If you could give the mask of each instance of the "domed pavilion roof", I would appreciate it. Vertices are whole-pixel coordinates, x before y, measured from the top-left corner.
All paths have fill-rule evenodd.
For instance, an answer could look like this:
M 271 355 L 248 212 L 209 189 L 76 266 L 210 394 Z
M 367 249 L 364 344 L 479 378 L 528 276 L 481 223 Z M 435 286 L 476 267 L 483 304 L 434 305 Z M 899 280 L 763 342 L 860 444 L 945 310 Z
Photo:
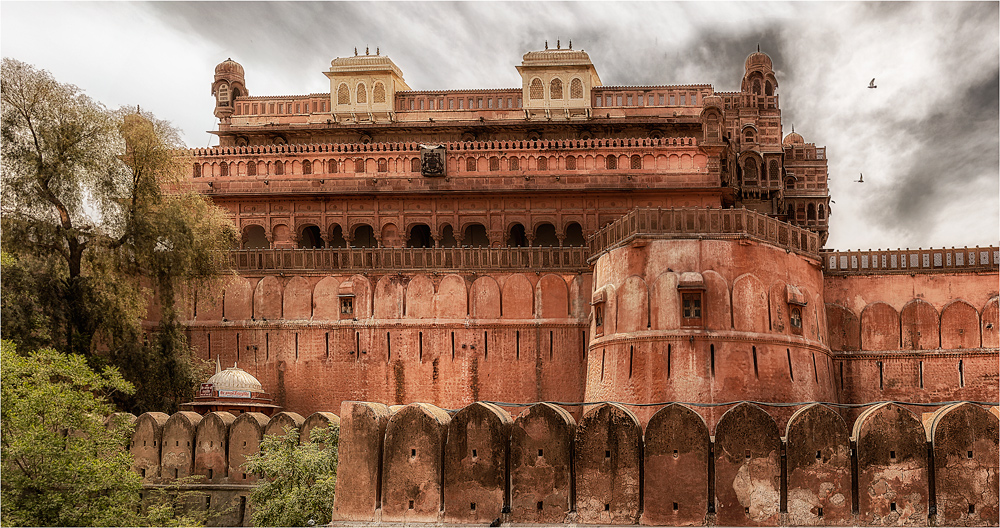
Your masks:
M 805 143 L 803 137 L 799 134 L 793 131 L 784 137 L 782 144 L 785 147 L 793 145 L 801 145 Z
M 234 366 L 217 373 L 206 382 L 214 385 L 214 390 L 228 390 L 258 392 L 264 392 L 261 383 L 254 376 L 239 368 L 234 363 Z

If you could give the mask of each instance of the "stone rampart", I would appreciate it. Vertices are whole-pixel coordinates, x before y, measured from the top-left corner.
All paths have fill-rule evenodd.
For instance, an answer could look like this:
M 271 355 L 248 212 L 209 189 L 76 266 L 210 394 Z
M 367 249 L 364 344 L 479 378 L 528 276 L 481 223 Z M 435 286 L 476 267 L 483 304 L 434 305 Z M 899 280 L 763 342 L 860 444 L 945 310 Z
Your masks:
M 167 418 L 157 412 L 139 416 L 132 443 L 136 472 L 146 471 L 146 487 L 159 487 L 175 481 L 172 468 L 191 463 L 202 481 L 182 486 L 207 493 L 209 507 L 219 510 L 218 524 L 239 525 L 249 523 L 245 498 L 252 488 L 239 465 L 262 430 L 277 433 L 270 421 L 292 429 L 310 421 L 341 423 L 339 472 L 334 511 L 335 523 L 367 522 L 550 523 L 571 522 L 628 525 L 808 526 L 813 525 L 998 525 L 998 408 L 967 402 L 944 406 L 921 417 L 894 403 L 871 404 L 850 427 L 835 409 L 822 404 L 801 405 L 782 432 L 769 410 L 745 402 L 730 406 L 712 430 L 693 408 L 676 403 L 657 408 L 645 429 L 626 406 L 606 403 L 589 406 L 578 424 L 562 407 L 543 402 L 526 408 L 513 422 L 505 409 L 483 401 L 452 412 L 424 403 L 390 408 L 378 403 L 343 402 L 342 419 L 325 412 L 308 418 L 246 414 L 231 420 L 223 413 L 212 413 L 200 420 L 183 412 Z M 208 443 L 206 448 L 184 443 L 189 439 Z M 156 465 L 167 469 L 159 476 L 150 474 Z M 228 442 L 221 451 L 213 448 L 225 438 Z M 217 474 L 215 467 L 228 468 L 228 474 Z

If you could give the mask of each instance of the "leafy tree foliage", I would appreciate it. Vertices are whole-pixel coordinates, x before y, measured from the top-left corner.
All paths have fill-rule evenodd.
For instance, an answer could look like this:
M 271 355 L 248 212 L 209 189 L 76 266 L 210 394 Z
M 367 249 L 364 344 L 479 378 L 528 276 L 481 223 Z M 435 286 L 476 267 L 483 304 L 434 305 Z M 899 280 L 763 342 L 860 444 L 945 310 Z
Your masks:
M 3 525 L 26 526 L 107 526 L 135 524 L 141 481 L 131 469 L 132 459 L 126 448 L 131 434 L 130 424 L 119 422 L 106 427 L 101 418 L 114 411 L 106 399 L 115 392 L 130 393 L 134 388 L 112 367 L 98 373 L 91 370 L 81 356 L 61 354 L 49 348 L 23 356 L 16 354 L 13 342 L 2 341 L 2 402 L 0 424 L 2 498 L 0 505 Z
M 261 483 L 251 492 L 250 501 L 253 508 L 252 521 L 255 526 L 305 526 L 311 521 L 315 524 L 325 524 L 331 521 L 336 479 L 339 430 L 337 425 L 332 424 L 326 428 L 316 428 L 311 431 L 309 442 L 300 445 L 298 431 L 288 428 L 283 436 L 269 435 L 264 437 L 258 453 L 248 457 L 245 466 L 247 472 L 264 475 Z
M 49 74 L 12 59 L 2 59 L 0 136 L 2 140 L 2 189 L 3 275 L 10 278 L 3 291 L 2 333 L 25 349 L 52 347 L 65 352 L 84 355 L 92 366 L 115 365 L 138 390 L 129 398 L 118 392 L 117 401 L 136 414 L 149 410 L 173 412 L 181 402 L 192 397 L 199 376 L 180 324 L 183 307 L 194 301 L 182 294 L 219 278 L 227 265 L 225 251 L 235 242 L 235 231 L 224 213 L 199 194 L 185 190 L 176 155 L 182 145 L 175 130 L 150 114 L 129 110 L 109 111 L 80 92 L 79 88 L 58 82 Z M 141 326 L 142 319 L 160 320 L 151 333 Z M 147 311 L 151 296 L 159 302 Z

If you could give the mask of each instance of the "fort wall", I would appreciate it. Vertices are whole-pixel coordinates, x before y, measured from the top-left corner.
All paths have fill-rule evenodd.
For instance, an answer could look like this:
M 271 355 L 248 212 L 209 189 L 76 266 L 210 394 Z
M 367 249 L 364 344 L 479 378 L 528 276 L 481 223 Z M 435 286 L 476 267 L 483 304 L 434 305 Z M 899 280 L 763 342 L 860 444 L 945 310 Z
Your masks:
M 428 404 L 412 404 L 391 410 L 380 404 L 344 401 L 341 411 L 340 469 L 334 519 L 340 522 L 407 520 L 477 522 L 575 522 L 608 524 L 760 526 L 867 525 L 998 525 L 998 409 L 967 403 L 941 407 L 925 419 L 896 404 L 869 405 L 854 423 L 847 424 L 835 410 L 822 404 L 799 405 L 785 428 L 779 428 L 768 409 L 747 403 L 730 406 L 711 430 L 693 408 L 678 404 L 659 407 L 644 429 L 629 409 L 612 403 L 591 406 L 578 425 L 564 410 L 543 402 L 527 408 L 513 422 L 505 409 L 481 402 L 450 412 Z M 203 483 L 184 482 L 180 487 L 205 492 L 219 524 L 250 525 L 245 499 L 251 488 L 235 470 L 222 477 L 207 472 L 218 460 L 233 467 L 244 443 L 270 422 L 297 424 L 293 416 L 256 416 L 230 421 L 213 412 L 195 427 L 198 438 L 228 436 L 227 449 L 214 453 L 193 446 L 186 448 Z M 138 472 L 154 458 L 149 449 L 161 417 L 151 413 L 139 417 L 131 445 Z M 173 472 L 143 477 L 147 489 L 174 482 Z M 176 445 L 160 444 L 160 457 L 176 456 Z M 244 424 L 253 424 L 249 436 L 241 432 Z M 168 422 L 187 423 L 176 414 Z

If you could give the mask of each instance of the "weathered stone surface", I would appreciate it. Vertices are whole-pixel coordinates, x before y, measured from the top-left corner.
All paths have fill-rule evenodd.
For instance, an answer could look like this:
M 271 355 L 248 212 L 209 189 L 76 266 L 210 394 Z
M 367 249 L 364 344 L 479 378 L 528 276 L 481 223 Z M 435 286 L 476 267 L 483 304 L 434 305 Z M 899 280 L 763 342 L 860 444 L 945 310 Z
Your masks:
M 933 441 L 937 519 L 939 525 L 964 526 L 996 526 L 998 522 L 1000 496 L 1000 452 L 998 446 L 1000 435 L 1000 426 L 996 415 L 976 404 L 966 402 L 948 406 L 936 412 L 931 424 L 931 434 Z
M 194 469 L 194 447 L 197 428 L 202 420 L 202 415 L 189 411 L 182 411 L 172 414 L 163 426 L 163 431 L 161 455 L 161 478 L 168 479 L 182 478 L 191 475 Z
M 413 403 L 394 413 L 387 423 L 383 456 L 382 501 L 382 520 L 390 522 L 438 522 L 442 508 L 443 455 L 447 434 L 447 429 L 451 419 L 448 413 L 438 407 L 424 403 Z
M 548 403 L 538 403 L 523 411 L 514 422 L 511 433 L 510 454 L 511 501 L 511 520 L 520 523 L 562 523 L 570 510 L 573 443 L 576 430 L 576 421 L 564 408 Z
M 271 417 L 264 431 L 264 435 L 284 435 L 287 429 L 294 429 L 300 432 L 305 420 L 303 417 L 297 413 L 285 411 L 276 414 Z
M 710 440 L 708 428 L 703 418 L 691 409 L 679 404 L 671 404 L 660 409 L 651 418 L 645 430 L 643 458 L 644 462 L 644 498 L 641 525 L 695 526 L 704 524 L 708 505 L 708 465 L 710 457 Z
M 198 425 L 195 439 L 194 462 L 194 474 L 204 475 L 207 483 L 223 483 L 228 475 L 228 462 L 227 451 L 229 435 L 229 428 L 237 418 L 230 413 L 222 411 L 207 413 Z
M 884 403 L 869 408 L 859 416 L 854 425 L 853 436 L 857 446 L 858 471 L 859 521 L 869 525 L 915 526 L 927 523 L 929 489 L 926 439 L 923 425 L 913 413 L 893 403 Z
M 780 457 L 781 441 L 777 426 L 772 418 L 760 407 L 747 403 L 740 403 L 725 413 L 717 424 L 715 433 L 715 478 L 717 523 L 722 526 L 770 526 L 779 524 L 780 480 Z
M 328 412 L 315 412 L 305 419 L 302 425 L 299 439 L 300 445 L 310 441 L 310 434 L 313 429 L 327 427 L 332 424 L 340 425 L 340 419 L 336 414 Z
M 508 450 L 512 420 L 505 410 L 493 404 L 477 402 L 465 407 L 457 412 L 450 421 L 444 455 L 444 514 L 446 522 L 465 523 L 488 523 L 499 517 L 504 506 L 508 504 L 507 495 L 508 484 L 507 475 Z
M 254 484 L 257 480 L 257 474 L 249 473 L 243 465 L 246 461 L 247 456 L 259 452 L 259 446 L 269 421 L 268 417 L 262 413 L 251 412 L 242 414 L 230 425 L 228 455 L 229 465 L 228 470 L 229 482 L 239 484 Z
M 133 457 L 133 469 L 140 475 L 144 482 L 155 482 L 160 476 L 160 469 L 161 451 L 163 439 L 163 428 L 170 417 L 164 413 L 156 412 L 147 412 L 139 416 L 135 423 L 135 427 L 130 445 L 130 452 Z
M 377 403 L 345 401 L 341 406 L 341 424 L 338 452 L 338 464 L 337 487 L 334 499 L 334 519 L 348 521 L 374 521 L 375 510 L 379 507 L 381 498 L 382 458 L 382 451 L 385 434 L 390 412 L 387 406 Z
M 786 434 L 787 500 L 788 524 L 799 526 L 832 525 L 850 524 L 852 520 L 851 449 L 848 428 L 842 417 L 829 407 L 819 404 L 811 404 L 796 411 L 789 420 Z
M 640 502 L 639 498 L 642 432 L 641 426 L 632 412 L 619 404 L 604 403 L 593 408 L 584 415 L 577 430 L 575 440 L 576 503 L 579 521 L 584 523 L 635 524 L 638 520 Z

